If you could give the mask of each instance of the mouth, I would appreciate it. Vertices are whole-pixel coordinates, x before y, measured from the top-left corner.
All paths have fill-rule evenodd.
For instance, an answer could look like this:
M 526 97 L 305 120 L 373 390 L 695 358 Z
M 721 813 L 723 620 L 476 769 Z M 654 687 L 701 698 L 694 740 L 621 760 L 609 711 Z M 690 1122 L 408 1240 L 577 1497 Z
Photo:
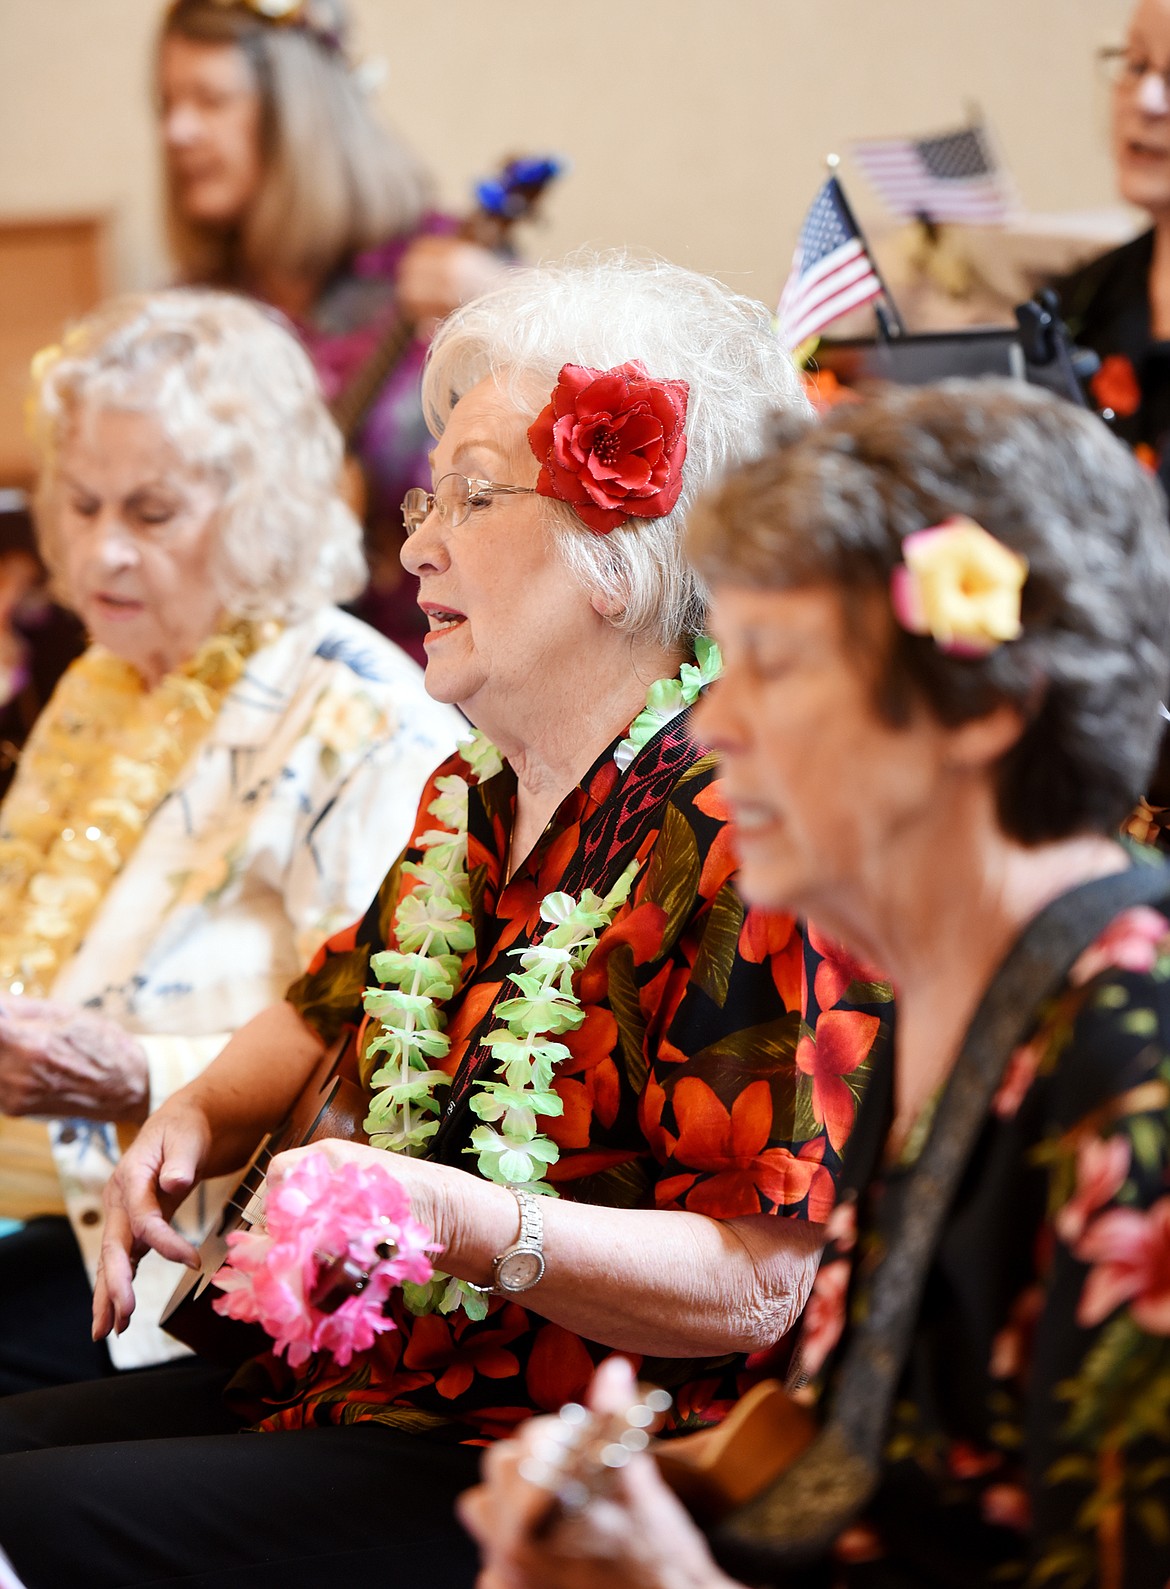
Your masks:
M 745 841 L 749 842 L 772 831 L 779 822 L 778 814 L 772 807 L 763 803 L 749 800 L 741 801 L 732 801 L 730 806 L 732 821 L 736 835 Z
M 115 621 L 124 620 L 137 616 L 143 611 L 143 601 L 123 597 L 107 592 L 97 592 L 92 599 L 94 607 L 106 617 Z
M 1167 148 L 1154 145 L 1144 140 L 1131 138 L 1125 142 L 1125 154 L 1127 159 L 1138 164 L 1156 164 L 1165 162 L 1170 154 Z
M 466 623 L 466 615 L 459 611 L 428 602 L 420 602 L 420 606 L 428 621 L 428 633 L 424 638 L 424 645 L 442 635 L 448 633 Z

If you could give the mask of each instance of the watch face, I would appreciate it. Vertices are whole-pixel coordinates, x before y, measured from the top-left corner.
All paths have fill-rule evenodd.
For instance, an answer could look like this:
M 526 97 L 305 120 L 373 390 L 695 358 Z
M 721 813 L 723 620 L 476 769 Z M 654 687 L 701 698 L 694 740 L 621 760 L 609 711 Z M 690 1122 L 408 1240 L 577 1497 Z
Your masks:
M 523 1291 L 536 1284 L 543 1274 L 545 1265 L 542 1254 L 536 1250 L 521 1250 L 504 1255 L 497 1265 L 496 1283 L 499 1289 L 516 1292 Z

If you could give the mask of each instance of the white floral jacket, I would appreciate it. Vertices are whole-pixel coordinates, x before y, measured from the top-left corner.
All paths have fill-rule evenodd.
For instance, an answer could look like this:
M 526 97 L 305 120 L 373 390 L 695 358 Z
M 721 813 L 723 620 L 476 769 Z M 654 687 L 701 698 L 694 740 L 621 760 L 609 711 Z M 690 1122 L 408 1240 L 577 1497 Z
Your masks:
M 427 696 L 417 664 L 375 631 L 334 608 L 296 624 L 253 655 L 185 774 L 152 816 L 142 839 L 108 891 L 80 948 L 54 981 L 52 998 L 100 1010 L 141 1036 L 150 1058 L 152 1108 L 205 1067 L 237 1028 L 282 995 L 326 936 L 361 915 L 409 835 L 425 777 L 452 749 L 462 719 Z M 68 1210 L 91 1275 L 101 1246 L 101 1192 L 119 1154 L 113 1127 L 74 1119 L 54 1122 L 49 1129 Z M 109 1343 L 119 1367 L 141 1366 L 182 1351 L 156 1324 L 179 1270 L 151 1254 L 139 1269 L 136 1314 L 128 1331 Z M 202 1225 L 214 1204 L 207 1187 L 186 1204 L 186 1229 Z

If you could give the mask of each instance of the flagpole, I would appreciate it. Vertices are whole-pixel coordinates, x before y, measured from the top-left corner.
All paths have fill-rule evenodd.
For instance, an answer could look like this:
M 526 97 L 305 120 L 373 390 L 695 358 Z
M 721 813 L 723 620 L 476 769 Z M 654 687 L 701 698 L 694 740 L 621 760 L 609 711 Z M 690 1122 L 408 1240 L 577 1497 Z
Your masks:
M 839 175 L 840 157 L 833 152 L 826 156 L 826 165 L 831 177 L 835 179 L 841 207 L 847 221 L 861 241 L 869 260 L 872 271 L 879 284 L 886 308 L 875 302 L 874 309 L 881 340 L 886 341 L 906 335 L 906 326 L 894 299 L 885 282 L 864 232 L 858 222 L 845 193 Z

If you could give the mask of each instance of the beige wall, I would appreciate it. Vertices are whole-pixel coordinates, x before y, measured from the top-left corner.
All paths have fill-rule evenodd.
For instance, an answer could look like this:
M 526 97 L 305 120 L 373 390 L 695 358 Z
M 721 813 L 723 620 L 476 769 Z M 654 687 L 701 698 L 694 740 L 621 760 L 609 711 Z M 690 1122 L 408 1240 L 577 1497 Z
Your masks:
M 958 122 L 971 99 L 984 107 L 1030 209 L 1097 207 L 1113 198 L 1092 50 L 1119 35 L 1129 0 L 587 0 L 354 0 L 358 44 L 390 67 L 380 102 L 433 165 L 445 202 L 460 208 L 470 181 L 508 152 L 554 150 L 570 158 L 574 169 L 551 199 L 548 227 L 528 238 L 530 250 L 552 255 L 582 241 L 645 247 L 713 272 L 770 301 L 778 293 L 803 209 L 820 179 L 822 155 L 858 135 L 938 130 Z M 0 214 L 105 209 L 115 219 L 114 284 L 146 285 L 163 277 L 149 102 L 151 36 L 160 0 L 0 0 Z M 873 209 L 860 177 L 851 186 L 859 209 Z

